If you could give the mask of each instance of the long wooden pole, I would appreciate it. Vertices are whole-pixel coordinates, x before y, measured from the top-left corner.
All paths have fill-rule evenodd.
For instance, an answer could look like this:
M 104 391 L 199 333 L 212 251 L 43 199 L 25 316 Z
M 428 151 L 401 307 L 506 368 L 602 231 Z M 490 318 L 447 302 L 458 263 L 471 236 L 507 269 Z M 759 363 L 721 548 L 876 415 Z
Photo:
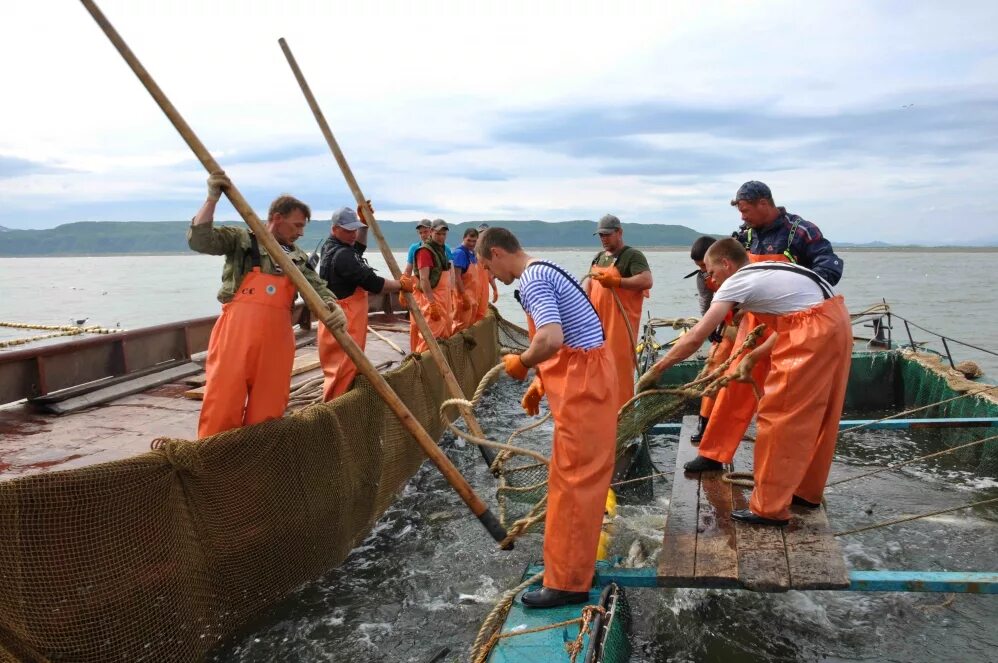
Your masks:
M 400 278 L 401 270 L 381 230 L 372 210 L 366 204 L 366 199 L 313 94 L 285 39 L 280 37 L 279 43 L 325 139 L 334 156 L 355 199 L 359 210 L 363 207 L 365 211 L 364 218 L 376 238 L 385 261 L 395 279 Z M 431 355 L 442 375 L 448 392 L 451 398 L 466 398 L 415 299 L 411 293 L 405 293 L 410 315 L 426 342 Z M 482 430 L 469 407 L 461 405 L 459 409 L 470 431 L 477 437 L 484 437 Z M 490 467 L 495 457 L 495 452 L 485 446 L 478 446 Z
M 330 310 L 301 273 L 295 264 L 290 260 L 236 187 L 232 185 L 224 191 L 229 200 L 275 261 L 292 281 L 313 313 L 331 332 L 361 373 L 369 380 L 377 392 L 467 505 L 496 541 L 503 541 L 507 535 L 506 531 L 462 475 L 418 422 L 342 326 L 334 323 L 338 316 Z M 218 164 L 114 28 L 92 0 L 80 0 L 85 7 L 209 173 L 222 170 Z

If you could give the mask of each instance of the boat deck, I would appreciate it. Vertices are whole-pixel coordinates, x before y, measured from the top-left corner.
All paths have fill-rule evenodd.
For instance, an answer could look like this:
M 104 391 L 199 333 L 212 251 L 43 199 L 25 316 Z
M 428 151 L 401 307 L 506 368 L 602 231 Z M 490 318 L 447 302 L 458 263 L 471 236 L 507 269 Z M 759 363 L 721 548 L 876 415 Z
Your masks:
M 124 392 L 108 402 L 61 414 L 42 413 L 27 401 L 0 407 L 0 481 L 57 469 L 68 469 L 137 456 L 149 450 L 151 440 L 161 437 L 195 439 L 201 404 L 198 387 L 204 383 L 204 373 L 196 367 L 182 377 L 131 394 L 123 393 L 134 387 L 135 381 L 120 382 L 105 388 Z M 322 376 L 312 331 L 299 336 L 291 386 L 292 390 L 306 382 Z M 373 364 L 383 370 L 396 368 L 403 356 L 370 333 L 365 351 Z M 409 347 L 408 321 L 400 320 L 392 324 L 371 324 L 375 329 L 406 351 Z M 96 397 L 96 392 L 74 396 L 74 402 Z M 134 378 L 157 383 L 156 373 Z M 204 365 L 202 355 L 193 357 L 195 364 Z
M 683 419 L 676 460 L 672 494 L 657 574 L 659 586 L 721 588 L 736 588 L 770 592 L 786 591 L 792 589 L 841 589 L 849 586 L 850 582 L 842 552 L 830 529 L 825 508 L 811 509 L 792 507 L 792 521 L 784 528 L 747 525 L 730 520 L 731 511 L 748 507 L 750 489 L 723 481 L 721 473 L 687 474 L 682 469 L 684 464 L 697 456 L 697 448 L 689 441 L 697 426 L 697 416 L 688 416 Z

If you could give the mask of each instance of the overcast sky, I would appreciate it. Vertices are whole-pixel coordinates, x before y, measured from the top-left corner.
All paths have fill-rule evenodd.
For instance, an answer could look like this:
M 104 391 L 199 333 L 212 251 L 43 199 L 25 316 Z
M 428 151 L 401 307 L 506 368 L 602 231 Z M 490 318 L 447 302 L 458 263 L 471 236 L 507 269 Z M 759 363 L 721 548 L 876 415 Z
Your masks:
M 353 201 L 277 45 L 278 36 L 287 38 L 367 196 L 383 219 L 593 219 L 612 211 L 625 222 L 680 223 L 706 232 L 729 233 L 740 221 L 728 202 L 741 182 L 757 178 L 770 184 L 778 203 L 814 222 L 834 240 L 939 243 L 998 242 L 998 2 L 656 2 L 644 4 L 563 2 L 427 2 L 399 3 L 274 0 L 102 0 L 102 10 L 260 214 L 276 194 L 288 191 L 311 203 L 318 217 Z M 2 3 L 0 50 L 0 224 L 13 228 L 42 228 L 79 220 L 177 220 L 190 218 L 203 200 L 205 172 L 79 2 L 71 0 Z M 237 218 L 223 202 L 218 218 Z

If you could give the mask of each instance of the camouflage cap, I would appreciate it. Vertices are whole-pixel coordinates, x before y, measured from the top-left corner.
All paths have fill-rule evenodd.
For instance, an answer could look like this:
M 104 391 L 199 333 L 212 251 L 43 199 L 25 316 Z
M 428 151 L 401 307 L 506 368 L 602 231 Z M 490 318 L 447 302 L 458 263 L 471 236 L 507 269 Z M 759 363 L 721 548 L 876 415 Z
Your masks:
M 737 206 L 738 202 L 742 200 L 749 201 L 755 201 L 761 199 L 773 200 L 772 194 L 770 188 L 763 182 L 754 180 L 746 182 L 740 186 L 736 193 L 735 198 L 730 201 L 731 206 Z

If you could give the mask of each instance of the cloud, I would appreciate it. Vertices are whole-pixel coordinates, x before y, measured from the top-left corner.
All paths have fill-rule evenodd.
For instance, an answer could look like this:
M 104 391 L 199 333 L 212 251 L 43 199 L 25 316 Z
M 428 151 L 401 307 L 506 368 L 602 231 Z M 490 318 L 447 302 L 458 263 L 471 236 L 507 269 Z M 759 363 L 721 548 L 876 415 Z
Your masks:
M 4 179 L 22 177 L 28 175 L 63 173 L 71 172 L 71 169 L 54 166 L 41 162 L 0 154 L 0 179 Z

